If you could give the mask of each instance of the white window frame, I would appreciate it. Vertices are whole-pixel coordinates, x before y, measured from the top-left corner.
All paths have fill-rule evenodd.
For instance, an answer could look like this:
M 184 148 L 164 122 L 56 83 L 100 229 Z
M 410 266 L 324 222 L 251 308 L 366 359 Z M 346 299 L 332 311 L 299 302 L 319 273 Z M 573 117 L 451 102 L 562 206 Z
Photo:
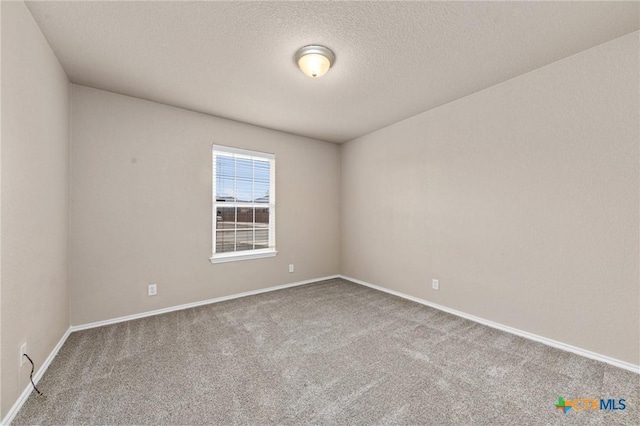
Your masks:
M 253 259 L 277 256 L 277 252 L 276 248 L 275 207 L 276 202 L 275 179 L 275 155 L 256 151 L 213 144 L 212 147 L 212 254 L 210 258 L 211 263 L 217 263 Z M 224 155 L 233 156 L 237 158 L 258 159 L 269 162 L 270 166 L 269 187 L 269 203 L 226 202 L 222 203 L 217 201 L 216 192 L 217 179 L 216 178 L 216 155 Z M 251 207 L 251 208 L 268 206 L 269 210 L 268 243 L 268 248 L 264 249 L 259 249 L 217 253 L 216 252 L 217 208 L 222 206 L 229 207 Z

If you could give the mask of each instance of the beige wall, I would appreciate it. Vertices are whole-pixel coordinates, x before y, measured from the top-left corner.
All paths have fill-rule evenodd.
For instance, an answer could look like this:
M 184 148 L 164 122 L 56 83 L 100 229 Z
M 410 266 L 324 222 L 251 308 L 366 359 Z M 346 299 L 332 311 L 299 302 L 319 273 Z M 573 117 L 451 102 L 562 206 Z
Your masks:
M 639 188 L 640 135 L 639 36 L 638 31 L 342 145 L 342 220 L 341 270 L 343 274 L 513 327 L 640 365 Z M 431 278 L 440 278 L 440 291 L 431 290 Z
M 18 364 L 20 344 L 27 342 L 29 354 L 39 368 L 69 326 L 67 282 L 69 96 L 69 84 L 65 74 L 24 4 L 20 2 L 2 2 L 2 117 L 1 214 L 2 218 L 1 261 L 2 298 L 1 303 L 2 351 L 1 357 L 2 395 L 0 419 L 4 416 L 28 384 L 30 368 L 28 363 L 20 369 Z
M 70 236 L 71 324 L 76 325 L 278 285 L 339 274 L 339 149 L 336 145 L 213 117 L 155 103 L 80 86 L 72 85 L 72 118 Z M 276 157 L 276 195 L 277 257 L 216 264 L 209 263 L 211 252 L 211 144 L 215 143 L 273 153 Z M 149 283 L 158 283 L 158 295 L 150 298 L 146 294 Z M 295 263 L 295 273 L 288 273 L 288 263 Z

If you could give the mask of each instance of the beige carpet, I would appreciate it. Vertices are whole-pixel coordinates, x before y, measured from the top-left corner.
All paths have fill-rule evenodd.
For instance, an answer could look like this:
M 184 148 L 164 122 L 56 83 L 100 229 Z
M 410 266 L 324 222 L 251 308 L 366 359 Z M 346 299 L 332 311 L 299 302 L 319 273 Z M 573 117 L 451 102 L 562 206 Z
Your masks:
M 639 425 L 640 381 L 636 374 L 489 328 L 424 306 L 342 280 L 333 280 L 73 333 L 38 384 L 46 398 L 31 394 L 13 424 L 462 424 L 631 424 Z M 627 410 L 562 413 L 554 407 L 561 395 L 566 400 L 576 398 L 626 398 Z

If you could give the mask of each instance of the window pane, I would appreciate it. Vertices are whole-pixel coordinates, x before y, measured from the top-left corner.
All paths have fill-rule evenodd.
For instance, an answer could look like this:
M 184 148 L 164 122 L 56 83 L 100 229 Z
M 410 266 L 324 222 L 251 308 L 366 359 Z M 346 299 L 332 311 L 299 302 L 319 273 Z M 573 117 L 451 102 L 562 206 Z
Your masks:
M 236 178 L 239 179 L 249 181 L 253 180 L 253 174 L 252 165 L 253 161 L 251 159 L 241 158 L 235 158 Z
M 235 183 L 233 177 L 229 177 L 218 176 L 216 179 L 216 201 L 220 202 L 227 201 L 235 201 Z
M 268 227 L 269 221 L 269 208 L 265 208 L 257 207 L 259 208 L 255 208 L 255 223 L 257 228 L 263 228 Z
M 258 160 L 254 160 L 254 180 L 257 182 L 270 182 L 270 164 L 268 161 Z
M 254 202 L 259 203 L 269 203 L 269 182 L 261 182 L 255 181 L 253 190 L 254 192 L 253 196 Z
M 237 228 L 241 229 L 253 228 L 253 208 L 238 207 L 237 210 Z
M 216 253 L 231 252 L 235 251 L 235 230 L 217 230 L 216 233 Z
M 246 158 L 236 158 L 236 189 L 238 201 L 243 201 L 249 203 L 253 201 L 253 160 Z
M 255 215 L 256 219 L 255 224 L 255 241 L 256 249 L 265 248 L 269 248 L 269 208 L 255 208 Z
M 235 164 L 233 156 L 220 155 L 216 155 L 216 176 L 228 177 L 233 178 L 235 175 Z
M 216 210 L 216 230 L 227 229 L 235 229 L 235 225 L 236 221 L 235 217 L 236 215 L 236 207 L 220 207 L 218 206 Z
M 253 244 L 253 229 L 243 229 L 236 232 L 237 236 L 236 237 L 236 251 L 252 250 L 254 249 Z
M 237 201 L 242 202 L 252 202 L 253 198 L 253 190 L 251 181 L 241 180 L 236 180 L 236 191 Z
M 237 201 L 246 202 L 250 202 L 252 194 L 252 175 L 251 160 L 240 158 L 234 158 L 235 174 L 235 193 Z
M 268 228 L 256 228 L 255 233 L 255 248 L 258 249 L 264 249 L 269 247 L 268 245 L 269 241 L 268 234 Z

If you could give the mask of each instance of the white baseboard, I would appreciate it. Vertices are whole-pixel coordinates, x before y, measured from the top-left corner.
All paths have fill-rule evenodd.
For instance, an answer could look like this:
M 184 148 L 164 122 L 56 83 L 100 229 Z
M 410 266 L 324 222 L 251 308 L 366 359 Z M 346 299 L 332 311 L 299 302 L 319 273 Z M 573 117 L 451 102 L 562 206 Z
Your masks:
M 31 382 L 29 382 L 24 390 L 1 422 L 0 425 L 10 425 L 17 414 L 32 392 L 33 388 Z M 37 384 L 57 354 L 60 349 L 66 341 L 72 330 L 69 327 L 48 356 L 33 377 L 34 384 Z
M 150 311 L 76 326 L 71 326 L 64 334 L 34 376 L 34 383 L 37 384 L 67 339 L 71 332 L 113 324 L 165 313 L 239 298 L 322 281 L 332 279 L 339 278 L 412 301 L 494 328 L 582 356 L 609 364 L 635 373 L 640 374 L 640 366 L 603 355 L 534 334 L 436 304 L 422 299 L 343 275 L 334 275 L 296 282 L 237 294 Z M 30 382 L 0 424 L 9 426 L 12 421 L 33 390 Z
M 240 293 L 227 296 L 179 305 L 141 313 L 124 316 L 106 320 L 89 323 L 70 327 L 71 332 L 82 330 L 123 322 L 166 313 L 201 306 L 244 297 L 303 285 L 331 279 L 339 278 L 339 275 L 333 275 L 312 279 L 281 285 Z
M 339 277 L 345 280 L 384 292 L 425 305 L 478 323 L 503 331 L 538 342 L 588 358 L 603 362 L 635 373 L 640 374 L 640 366 L 587 350 L 531 333 L 472 315 L 440 305 L 412 296 L 393 290 L 382 287 L 360 280 L 346 276 L 340 275 Z

